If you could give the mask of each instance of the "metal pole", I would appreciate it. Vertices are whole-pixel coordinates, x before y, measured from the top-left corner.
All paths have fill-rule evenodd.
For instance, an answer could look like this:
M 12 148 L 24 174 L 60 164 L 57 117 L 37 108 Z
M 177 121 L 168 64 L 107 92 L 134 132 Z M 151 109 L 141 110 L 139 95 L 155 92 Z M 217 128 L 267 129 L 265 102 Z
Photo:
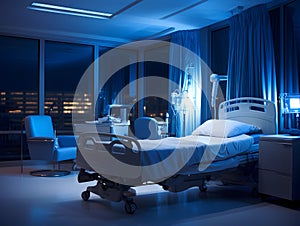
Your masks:
M 20 136 L 21 142 L 21 154 L 20 152 L 21 160 L 21 174 L 23 174 L 23 121 L 22 119 L 21 124 Z

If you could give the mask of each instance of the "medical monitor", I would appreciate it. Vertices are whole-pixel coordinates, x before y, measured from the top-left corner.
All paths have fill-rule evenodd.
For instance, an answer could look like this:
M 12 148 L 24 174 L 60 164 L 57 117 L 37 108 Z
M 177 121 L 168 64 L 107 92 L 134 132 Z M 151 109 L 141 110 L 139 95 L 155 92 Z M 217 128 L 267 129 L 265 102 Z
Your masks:
M 294 112 L 292 111 L 299 112 L 300 110 L 300 98 L 296 98 L 297 97 L 293 98 L 290 98 L 289 101 L 289 107 L 290 111 Z
M 279 95 L 281 106 L 281 111 L 283 114 L 296 113 L 300 113 L 300 94 L 293 94 L 283 93 Z

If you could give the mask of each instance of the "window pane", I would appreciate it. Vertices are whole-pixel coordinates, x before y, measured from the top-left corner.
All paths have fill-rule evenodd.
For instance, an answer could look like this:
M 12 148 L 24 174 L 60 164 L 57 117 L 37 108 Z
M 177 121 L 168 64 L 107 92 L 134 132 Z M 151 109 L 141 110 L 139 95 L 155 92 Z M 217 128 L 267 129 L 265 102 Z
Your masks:
M 93 48 L 92 46 L 76 44 L 47 41 L 45 43 L 45 114 L 51 115 L 55 129 L 59 131 L 62 130 L 72 132 L 72 114 L 74 93 L 81 78 L 87 69 L 93 62 Z M 92 96 L 87 97 L 91 103 L 92 100 Z M 84 105 L 80 107 L 84 109 Z M 76 110 L 80 110 L 77 107 Z
M 119 49 L 114 49 L 100 59 L 99 64 L 99 89 L 100 91 L 98 96 L 97 105 L 98 116 L 103 116 L 108 114 L 108 108 L 110 104 L 117 104 L 132 105 L 136 97 L 136 87 L 134 81 L 136 80 L 137 72 L 137 64 L 135 63 L 137 59 L 137 53 L 135 50 Z M 102 48 L 99 52 L 99 57 L 105 52 Z M 132 110 L 128 117 L 131 119 L 132 117 Z M 118 64 L 121 68 L 116 68 Z
M 165 116 L 168 111 L 169 86 L 169 80 L 168 82 L 169 76 L 169 45 L 157 46 L 155 45 L 145 51 L 145 59 L 148 60 L 144 62 L 144 77 L 148 77 L 148 78 L 144 85 L 144 93 L 145 97 L 143 105 L 143 114 L 149 116 L 153 117 L 157 117 L 165 119 Z M 154 77 L 159 77 L 163 79 L 158 82 L 154 82 L 157 81 Z M 150 95 L 152 93 L 156 94 L 154 96 Z M 148 59 L 154 60 L 150 62 Z M 152 76 L 155 79 L 151 79 Z
M 221 75 L 226 75 L 227 73 L 228 62 L 229 50 L 229 27 L 225 27 L 220 29 L 212 31 L 211 36 L 212 46 L 212 50 L 211 61 L 212 63 L 211 68 L 214 74 L 215 73 Z
M 39 71 L 38 58 L 39 60 L 38 51 L 39 44 L 38 40 L 12 37 L 0 36 L 0 73 L 1 77 L 0 88 L 0 150 L 0 160 L 11 160 L 20 159 L 20 132 L 23 118 L 27 115 L 32 114 L 38 114 L 38 81 Z
M 211 38 L 212 43 L 211 58 L 212 65 L 211 66 L 212 72 L 221 75 L 227 75 L 228 62 L 229 52 L 229 26 L 228 28 L 227 26 L 220 29 L 212 31 Z M 227 81 L 220 81 L 219 85 L 218 94 L 217 92 L 216 106 L 217 106 L 226 99 L 226 91 Z
M 147 96 L 144 100 L 144 115 L 156 118 L 157 117 L 165 119 L 165 116 L 168 111 L 168 99 L 169 88 L 167 83 L 167 85 L 163 83 L 158 84 L 154 87 L 151 82 L 150 86 L 147 82 L 145 85 L 145 93 Z M 144 63 L 145 74 L 143 75 L 146 77 L 156 76 L 161 77 L 167 79 L 169 78 L 169 65 L 167 64 L 156 62 L 151 62 L 149 61 Z M 158 95 L 154 96 L 148 96 L 149 93 L 155 93 Z M 161 97 L 166 97 L 164 98 Z

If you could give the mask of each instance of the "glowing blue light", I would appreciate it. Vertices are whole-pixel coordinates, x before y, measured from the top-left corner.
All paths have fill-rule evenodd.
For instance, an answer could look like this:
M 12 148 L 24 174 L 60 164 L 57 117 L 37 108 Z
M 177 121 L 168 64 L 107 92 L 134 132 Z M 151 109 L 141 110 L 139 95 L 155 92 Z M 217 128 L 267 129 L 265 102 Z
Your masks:
M 61 14 L 79 16 L 93 18 L 102 19 L 106 19 L 110 18 L 113 14 L 111 13 L 101 12 L 86 10 L 68 7 L 48 4 L 42 3 L 34 2 L 27 8 L 34 10 L 48 12 Z
M 298 98 L 290 98 L 290 109 L 298 109 L 296 110 L 300 109 L 300 99 Z

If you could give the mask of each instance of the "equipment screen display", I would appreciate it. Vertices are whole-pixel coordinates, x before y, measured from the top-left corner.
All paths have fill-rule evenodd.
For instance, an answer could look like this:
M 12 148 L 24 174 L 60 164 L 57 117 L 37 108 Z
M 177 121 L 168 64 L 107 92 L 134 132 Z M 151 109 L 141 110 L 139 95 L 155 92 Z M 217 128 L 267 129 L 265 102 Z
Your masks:
M 300 98 L 290 98 L 290 105 L 289 103 L 290 110 L 295 110 L 299 109 L 300 111 Z

